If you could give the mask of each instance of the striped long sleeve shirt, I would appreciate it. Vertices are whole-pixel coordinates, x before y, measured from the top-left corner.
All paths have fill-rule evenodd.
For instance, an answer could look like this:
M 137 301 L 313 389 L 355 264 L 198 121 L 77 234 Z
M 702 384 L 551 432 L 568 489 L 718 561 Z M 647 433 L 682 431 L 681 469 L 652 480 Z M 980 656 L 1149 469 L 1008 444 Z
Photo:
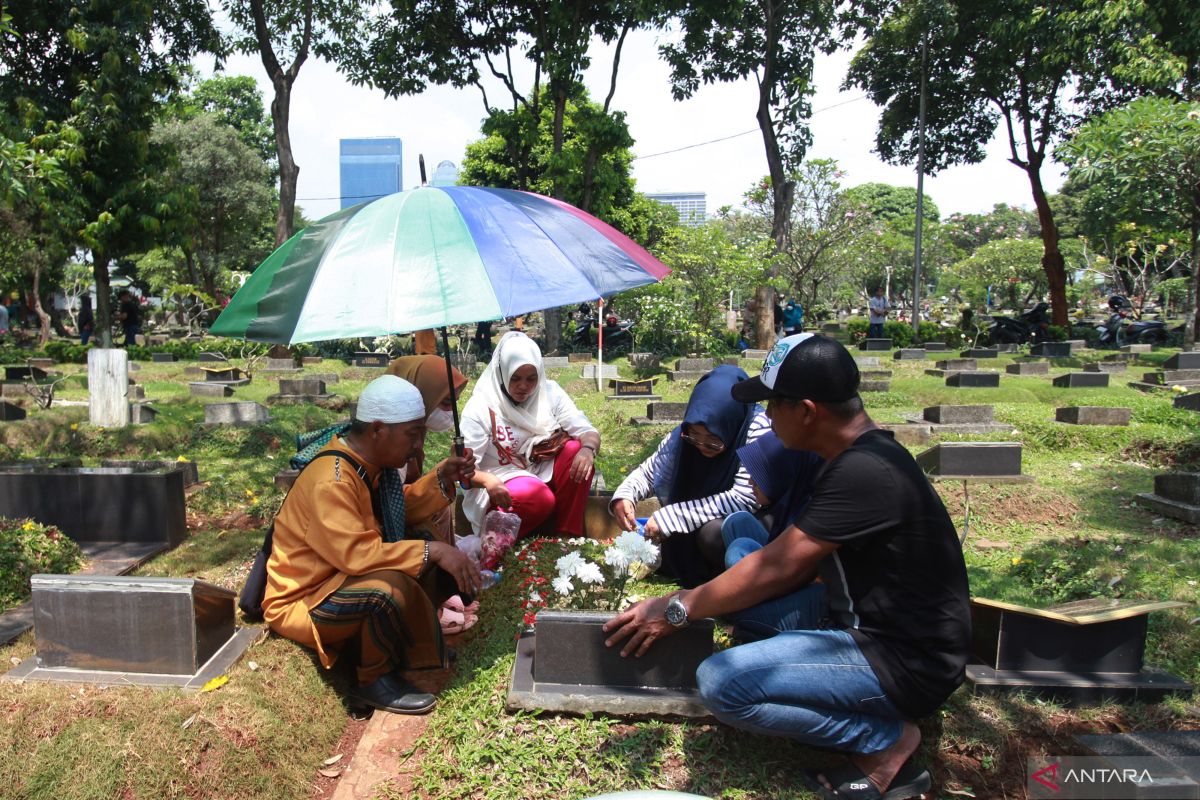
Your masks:
M 651 517 L 665 535 L 692 532 L 710 520 L 723 518 L 740 510 L 754 511 L 758 508 L 748 472 L 739 464 L 733 485 L 726 491 L 706 497 L 667 505 L 660 509 Z M 655 476 L 666 467 L 669 433 L 653 454 L 627 476 L 614 493 L 613 500 L 627 499 L 635 503 L 652 495 Z M 760 407 L 756 407 L 755 415 L 750 424 L 745 443 L 749 443 L 770 430 L 770 421 Z

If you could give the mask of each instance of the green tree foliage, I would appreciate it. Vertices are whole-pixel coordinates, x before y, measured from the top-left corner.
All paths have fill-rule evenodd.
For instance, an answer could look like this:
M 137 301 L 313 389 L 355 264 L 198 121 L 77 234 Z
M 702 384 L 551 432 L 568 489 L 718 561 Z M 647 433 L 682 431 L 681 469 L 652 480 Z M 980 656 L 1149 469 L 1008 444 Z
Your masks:
M 290 136 L 290 105 L 293 88 L 301 68 L 310 55 L 341 64 L 361 42 L 368 6 L 355 0 L 328 0 L 318 3 L 307 0 L 283 0 L 276 2 L 261 0 L 222 0 L 222 6 L 238 29 L 233 39 L 233 47 L 240 52 L 259 56 L 272 84 L 274 95 L 270 104 L 280 185 L 275 236 L 277 246 L 290 238 L 294 231 L 296 191 L 299 169 L 293 157 Z
M 898 220 L 906 220 L 910 222 L 915 219 L 917 194 L 915 188 L 881 183 L 866 183 L 845 189 L 845 201 L 852 206 L 867 211 L 876 220 L 883 222 L 892 222 Z M 940 213 L 936 204 L 927 195 L 923 202 L 923 215 L 927 221 L 937 223 L 940 219 Z
M 950 242 L 959 249 L 969 253 L 987 243 L 998 239 L 1015 238 L 1019 239 L 1040 238 L 1040 231 L 1036 214 L 1024 209 L 999 203 L 987 214 L 959 213 L 952 214 L 945 220 L 946 232 Z
M 1010 161 L 1026 173 L 1038 216 L 1044 250 L 1043 259 L 1056 324 L 1067 324 L 1066 274 L 1053 212 L 1042 184 L 1041 171 L 1053 145 L 1076 123 L 1072 95 L 1101 102 L 1108 84 L 1100 73 L 1106 41 L 1097 14 L 1090 13 L 1087 0 L 1069 0 L 1048 4 L 1035 0 L 1021 0 L 1000 4 L 979 0 L 933 0 L 897 3 L 853 59 L 847 82 L 865 89 L 883 110 L 876 145 L 884 160 L 912 164 L 916 156 L 923 40 L 928 46 L 928 84 L 926 168 L 932 174 L 949 165 L 983 161 L 986 145 L 1001 124 L 1008 138 Z
M 989 298 L 994 306 L 1003 306 L 1022 311 L 1028 298 L 1039 295 L 1045 288 L 1045 275 L 1040 266 L 1042 247 L 1040 240 L 1025 238 L 1004 238 L 986 242 L 968 256 L 942 271 L 938 285 L 938 292 L 958 297 L 976 307 L 982 307 Z
M 656 253 L 672 271 L 664 281 L 634 290 L 623 295 L 620 302 L 623 309 L 631 309 L 639 347 L 664 353 L 676 353 L 685 348 L 700 352 L 723 352 L 726 348 L 723 338 L 724 314 L 731 289 L 737 296 L 746 296 L 763 278 L 772 247 L 770 240 L 761 240 L 757 247 L 739 246 L 719 219 L 696 226 L 683 226 L 674 228 Z
M 1185 342 L 1190 346 L 1196 339 L 1197 262 L 1200 257 L 1200 104 L 1145 97 L 1094 118 L 1081 128 L 1059 152 L 1074 174 L 1103 193 L 1110 205 L 1125 215 L 1127 222 L 1160 230 L 1188 230 L 1193 281 L 1187 299 L 1187 313 L 1192 322 L 1187 327 Z
M 778 252 L 787 250 L 787 229 L 796 187 L 788 177 L 799 168 L 812 136 L 807 121 L 810 115 L 815 53 L 834 50 L 835 3 L 825 0 L 689 0 L 680 15 L 681 39 L 663 44 L 661 51 L 671 68 L 672 91 L 677 100 L 692 96 L 702 83 L 733 82 L 753 78 L 759 90 L 755 115 L 764 143 L 771 189 L 772 221 L 771 234 Z M 756 304 L 763 311 L 757 315 L 756 334 L 761 343 L 773 337 L 773 290 L 766 284 L 757 290 Z
M 91 251 L 97 291 L 97 337 L 103 345 L 110 345 L 109 267 L 113 259 L 147 248 L 161 229 L 161 218 L 169 212 L 171 199 L 158 195 L 155 177 L 163 171 L 160 156 L 149 144 L 150 131 L 163 99 L 177 89 L 182 68 L 200 51 L 218 52 L 221 46 L 206 3 L 201 0 L 96 0 L 85 5 L 63 0 L 11 3 L 12 28 L 0 35 L 0 60 L 3 64 L 0 96 L 8 103 L 41 109 L 51 121 L 68 121 L 78 132 L 82 156 L 68 172 L 85 213 L 78 240 Z
M 169 229 L 172 241 L 181 251 L 186 268 L 186 275 L 172 277 L 169 283 L 185 282 L 200 286 L 207 295 L 214 296 L 227 288 L 227 275 L 231 269 L 251 271 L 271 250 L 270 225 L 273 197 L 269 188 L 267 167 L 260 155 L 244 144 L 236 131 L 211 114 L 203 114 L 187 120 L 162 123 L 155 128 L 151 143 L 173 154 L 172 162 L 161 177 L 162 182 L 182 195 L 174 208 Z
M 255 80 L 248 76 L 231 76 L 219 75 L 194 84 L 189 91 L 176 97 L 168 110 L 168 116 L 182 120 L 191 120 L 203 114 L 211 114 L 221 123 L 236 131 L 241 142 L 256 154 L 270 169 L 272 182 L 277 176 L 277 158 L 271 120 L 266 113 L 261 93 Z
M 634 193 L 630 172 L 632 139 L 623 112 L 605 112 L 601 106 L 590 101 L 584 88 L 577 84 L 565 111 L 562 142 L 556 154 L 553 136 L 553 103 L 549 102 L 549 89 L 543 89 L 543 102 L 539 103 L 540 119 L 534 119 L 527 108 L 521 107 L 514 111 L 496 111 L 482 122 L 484 138 L 468 145 L 460 173 L 461 184 L 524 189 L 550 195 L 557 193 L 561 198 L 610 222 L 615 222 L 614 211 L 633 203 Z

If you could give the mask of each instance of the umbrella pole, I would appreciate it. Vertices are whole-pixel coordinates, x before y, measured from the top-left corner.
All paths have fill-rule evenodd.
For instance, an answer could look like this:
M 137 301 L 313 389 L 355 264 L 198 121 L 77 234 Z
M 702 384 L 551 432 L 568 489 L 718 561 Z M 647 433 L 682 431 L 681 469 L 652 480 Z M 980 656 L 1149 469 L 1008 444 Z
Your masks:
M 457 407 L 457 399 L 450 357 L 451 355 L 448 340 L 448 331 L 446 326 L 440 327 L 445 355 L 445 361 L 452 408 L 453 427 L 454 431 L 453 444 L 456 456 L 461 457 L 465 455 L 465 442 L 461 432 L 459 415 Z M 460 480 L 460 484 L 464 490 L 470 489 L 469 483 Z
M 598 299 L 598 317 L 597 321 L 598 335 L 598 363 L 596 373 L 597 392 L 602 392 L 602 383 L 603 361 L 602 357 L 603 351 L 603 336 L 604 318 L 603 311 L 604 301 L 602 297 Z

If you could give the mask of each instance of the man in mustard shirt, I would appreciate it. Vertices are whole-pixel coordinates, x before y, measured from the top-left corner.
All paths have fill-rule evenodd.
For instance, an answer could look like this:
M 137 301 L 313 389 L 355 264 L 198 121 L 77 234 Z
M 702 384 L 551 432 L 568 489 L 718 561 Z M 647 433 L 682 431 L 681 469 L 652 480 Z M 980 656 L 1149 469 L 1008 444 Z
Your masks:
M 357 652 L 357 685 L 351 700 L 394 713 L 419 714 L 432 710 L 437 698 L 419 690 L 404 678 L 400 670 L 442 667 L 447 659 L 435 610 L 453 593 L 474 594 L 480 587 L 479 571 L 463 553 L 446 543 L 404 537 L 403 520 L 427 518 L 452 502 L 458 481 L 469 481 L 474 472 L 474 455 L 447 458 L 415 482 L 391 493 L 379 490 L 382 470 L 403 468 L 414 451 L 424 447 L 425 405 L 417 388 L 399 377 L 385 374 L 363 389 L 350 429 L 321 450 L 340 454 L 316 458 L 301 473 L 276 517 L 263 606 L 265 620 L 276 633 L 318 651 L 322 665 L 329 669 L 346 646 Z M 389 526 L 383 520 L 400 520 Z

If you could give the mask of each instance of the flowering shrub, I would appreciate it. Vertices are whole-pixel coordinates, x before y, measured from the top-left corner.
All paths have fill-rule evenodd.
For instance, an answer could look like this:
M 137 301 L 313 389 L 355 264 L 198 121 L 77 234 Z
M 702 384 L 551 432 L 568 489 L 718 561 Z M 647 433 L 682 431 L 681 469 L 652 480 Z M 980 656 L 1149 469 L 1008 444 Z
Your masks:
M 28 519 L 12 520 L 0 518 L 0 610 L 19 604 L 30 597 L 30 576 L 39 573 L 71 573 L 83 564 L 83 556 L 77 544 L 52 526 L 46 526 Z
M 518 590 L 522 599 L 523 622 L 526 627 L 533 626 L 538 611 L 543 608 L 618 610 L 633 598 L 626 595 L 629 581 L 638 577 L 658 560 L 658 548 L 636 533 L 623 533 L 612 543 L 583 538 L 561 540 L 537 538 L 519 544 L 516 554 Z

